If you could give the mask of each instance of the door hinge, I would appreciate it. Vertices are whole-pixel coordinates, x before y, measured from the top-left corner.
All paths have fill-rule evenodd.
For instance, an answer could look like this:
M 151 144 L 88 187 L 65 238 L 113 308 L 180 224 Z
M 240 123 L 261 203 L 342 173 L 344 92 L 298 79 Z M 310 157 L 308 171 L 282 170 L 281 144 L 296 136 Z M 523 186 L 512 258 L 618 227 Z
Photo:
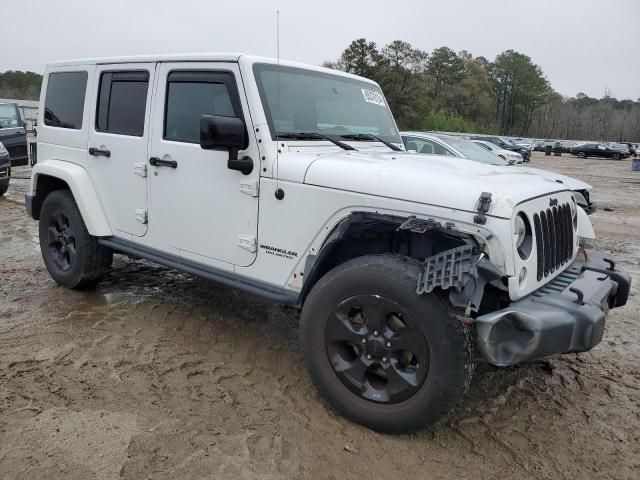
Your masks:
M 257 197 L 259 194 L 259 185 L 257 180 L 246 180 L 240 182 L 240 192 L 244 193 L 253 197 Z
M 238 245 L 242 248 L 250 252 L 255 253 L 257 250 L 257 238 L 253 235 L 239 235 L 238 239 L 239 239 Z
M 146 163 L 140 162 L 136 162 L 134 165 L 134 173 L 142 177 L 147 177 L 147 167 Z
M 135 217 L 137 221 L 143 224 L 147 224 L 148 222 L 147 210 L 145 209 L 135 209 Z

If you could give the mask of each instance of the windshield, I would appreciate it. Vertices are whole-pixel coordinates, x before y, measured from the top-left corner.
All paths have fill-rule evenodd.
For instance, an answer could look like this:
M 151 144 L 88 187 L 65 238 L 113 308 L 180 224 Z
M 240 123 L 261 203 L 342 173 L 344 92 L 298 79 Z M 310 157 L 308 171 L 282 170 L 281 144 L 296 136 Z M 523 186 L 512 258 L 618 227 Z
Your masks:
M 16 106 L 13 104 L 0 104 L 0 128 L 14 128 L 19 127 L 19 123 Z
M 443 138 L 445 137 L 439 137 L 461 153 L 468 159 L 492 165 L 501 166 L 508 165 L 508 162 L 497 156 L 481 146 L 469 140 L 463 138 L 451 137 Z
M 313 133 L 338 137 L 363 134 L 361 138 L 351 138 L 351 140 L 372 141 L 365 135 L 374 135 L 387 142 L 402 144 L 391 113 L 379 88 L 373 84 L 333 74 L 289 67 L 280 67 L 278 80 L 278 66 L 271 64 L 255 64 L 254 71 L 262 102 L 273 139 L 278 135 L 290 133 Z M 308 136 L 299 139 L 314 140 Z

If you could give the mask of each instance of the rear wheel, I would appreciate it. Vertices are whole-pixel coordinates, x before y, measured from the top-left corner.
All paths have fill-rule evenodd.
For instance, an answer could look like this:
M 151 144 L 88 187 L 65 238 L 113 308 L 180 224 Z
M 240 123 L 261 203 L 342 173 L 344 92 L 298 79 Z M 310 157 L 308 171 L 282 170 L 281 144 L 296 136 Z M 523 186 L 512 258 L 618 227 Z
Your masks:
M 85 225 L 73 196 L 69 190 L 52 191 L 43 202 L 39 223 L 39 237 L 42 256 L 46 266 L 52 278 L 58 283 L 66 287 L 74 289 L 84 289 L 93 286 L 106 275 L 112 263 L 113 253 L 111 249 L 98 244 L 97 238 L 90 235 Z
M 621 159 L 621 155 L 617 153 L 615 153 L 612 158 L 614 159 L 612 160 L 619 160 Z
M 305 303 L 301 319 L 300 342 L 312 380 L 320 392 L 339 413 L 357 422 L 377 430 L 394 433 L 409 432 L 435 423 L 447 414 L 465 392 L 474 368 L 473 355 L 474 343 L 472 331 L 449 315 L 447 303 L 433 294 L 419 295 L 415 293 L 420 266 L 411 260 L 391 255 L 362 256 L 344 263 L 327 274 L 315 285 Z
M 6 180 L 0 180 L 0 196 L 2 196 L 7 192 L 9 185 L 9 181 L 8 179 Z
M 577 156 L 580 158 L 586 158 L 586 153 L 581 151 L 582 152 L 578 152 Z

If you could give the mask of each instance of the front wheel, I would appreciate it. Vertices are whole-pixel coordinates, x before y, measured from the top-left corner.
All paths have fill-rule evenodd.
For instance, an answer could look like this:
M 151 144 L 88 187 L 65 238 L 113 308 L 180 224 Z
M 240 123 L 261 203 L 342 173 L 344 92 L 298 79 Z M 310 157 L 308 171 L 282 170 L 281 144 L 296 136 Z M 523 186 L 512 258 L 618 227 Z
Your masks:
M 435 294 L 416 295 L 416 285 L 420 267 L 414 260 L 392 255 L 373 255 L 352 259 L 326 274 L 313 288 L 303 307 L 301 320 L 300 343 L 311 378 L 320 392 L 337 411 L 345 417 L 379 431 L 394 433 L 410 432 L 435 423 L 446 415 L 462 396 L 470 381 L 474 368 L 474 337 L 471 329 L 450 316 L 447 303 Z
M 5 181 L 0 180 L 0 196 L 3 196 L 8 190 L 9 185 L 9 181 L 8 179 Z
M 42 256 L 46 266 L 52 278 L 59 284 L 72 289 L 84 289 L 93 286 L 106 275 L 112 263 L 113 254 L 112 250 L 99 244 L 96 237 L 89 234 L 73 196 L 69 190 L 57 190 L 47 196 L 43 203 L 39 223 L 39 239 Z
M 616 153 L 617 154 L 613 154 L 613 160 L 619 160 L 621 159 L 621 155 Z

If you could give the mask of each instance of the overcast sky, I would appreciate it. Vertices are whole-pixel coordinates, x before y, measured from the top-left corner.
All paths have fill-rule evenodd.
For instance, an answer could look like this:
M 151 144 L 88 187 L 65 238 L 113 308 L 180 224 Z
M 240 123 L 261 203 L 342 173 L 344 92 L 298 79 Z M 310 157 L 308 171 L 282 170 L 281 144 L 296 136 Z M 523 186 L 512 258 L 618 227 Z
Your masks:
M 11 69 L 42 72 L 46 62 L 60 59 L 154 53 L 229 51 L 275 56 L 275 10 L 280 9 L 281 58 L 316 64 L 335 59 L 354 38 L 365 37 L 382 46 L 395 39 L 406 40 L 416 47 L 427 51 L 445 45 L 457 51 L 464 49 L 492 60 L 503 50 L 513 49 L 530 56 L 543 70 L 554 88 L 565 96 L 583 92 L 600 98 L 607 88 L 618 98 L 638 99 L 640 95 L 640 0 L 317 0 L 313 1 L 295 0 L 177 0 L 0 0 L 0 71 Z

